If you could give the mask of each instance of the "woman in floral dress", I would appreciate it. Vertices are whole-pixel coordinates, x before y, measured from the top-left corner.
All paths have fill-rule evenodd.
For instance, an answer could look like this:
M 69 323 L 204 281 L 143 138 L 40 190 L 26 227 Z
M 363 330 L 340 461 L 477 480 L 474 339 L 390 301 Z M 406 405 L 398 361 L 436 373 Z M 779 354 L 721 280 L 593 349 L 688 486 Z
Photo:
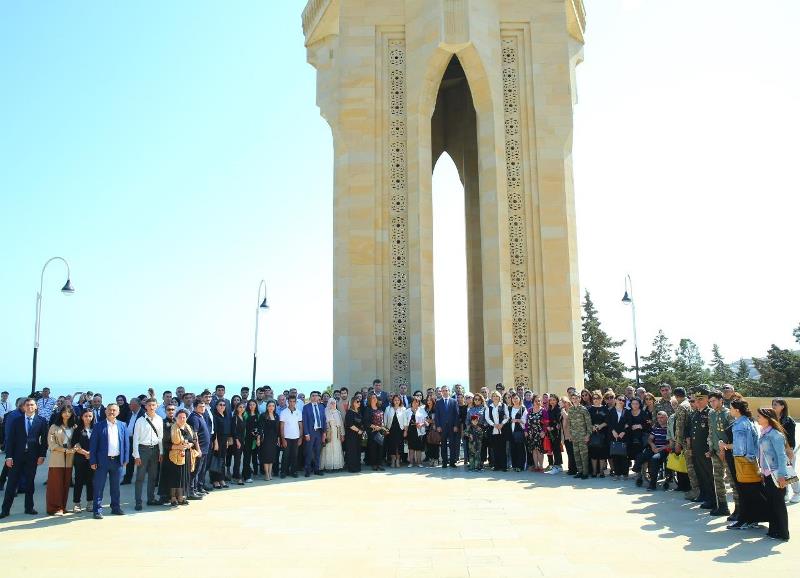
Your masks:
M 527 422 L 525 430 L 525 439 L 528 452 L 532 454 L 533 461 L 528 470 L 535 472 L 543 472 L 544 442 L 545 431 L 543 420 L 543 411 L 540 397 L 534 393 L 532 400 L 533 404 L 532 409 L 528 411 Z

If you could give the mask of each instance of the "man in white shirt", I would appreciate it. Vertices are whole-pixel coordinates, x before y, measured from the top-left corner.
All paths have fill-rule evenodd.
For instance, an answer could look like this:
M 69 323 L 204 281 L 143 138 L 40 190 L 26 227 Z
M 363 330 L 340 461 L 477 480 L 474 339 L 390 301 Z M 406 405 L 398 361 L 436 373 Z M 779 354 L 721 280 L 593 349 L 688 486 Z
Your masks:
M 48 387 L 44 387 L 42 391 L 42 397 L 37 401 L 38 415 L 49 422 L 56 405 L 56 400 L 50 397 L 50 390 Z
M 135 493 L 135 510 L 142 511 L 142 489 L 146 474 L 148 483 L 147 490 L 147 506 L 158 505 L 155 498 L 156 479 L 158 471 L 158 465 L 161 461 L 163 433 L 163 420 L 156 412 L 157 401 L 153 397 L 145 401 L 145 415 L 136 419 L 133 428 L 132 453 L 136 466 Z
M 288 474 L 297 479 L 297 460 L 298 450 L 302 442 L 302 434 L 303 430 L 302 419 L 302 413 L 297 407 L 297 398 L 291 394 L 288 399 L 288 407 L 281 412 L 280 417 L 280 433 L 281 447 L 284 448 L 281 472 L 280 477 L 285 478 Z

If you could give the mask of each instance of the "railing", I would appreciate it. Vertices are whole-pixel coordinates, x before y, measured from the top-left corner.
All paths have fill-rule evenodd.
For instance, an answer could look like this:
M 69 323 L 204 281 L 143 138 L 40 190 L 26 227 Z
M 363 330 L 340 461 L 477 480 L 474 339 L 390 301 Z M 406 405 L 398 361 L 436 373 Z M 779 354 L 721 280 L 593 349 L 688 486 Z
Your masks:
M 332 0 L 309 0 L 302 14 L 302 25 L 304 34 L 307 36 L 313 26 L 318 20 Z

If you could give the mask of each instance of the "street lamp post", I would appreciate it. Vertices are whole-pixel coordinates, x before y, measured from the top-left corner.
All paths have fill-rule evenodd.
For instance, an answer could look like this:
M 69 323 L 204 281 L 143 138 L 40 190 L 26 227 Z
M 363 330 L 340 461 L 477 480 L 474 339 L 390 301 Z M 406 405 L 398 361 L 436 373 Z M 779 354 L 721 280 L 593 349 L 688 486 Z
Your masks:
M 53 261 L 58 260 L 64 263 L 67 269 L 67 280 L 61 290 L 62 294 L 67 295 L 73 294 L 75 290 L 71 282 L 70 269 L 68 262 L 63 257 L 53 257 L 46 262 L 43 267 L 40 278 L 40 288 L 37 294 L 36 303 L 35 334 L 33 355 L 32 382 L 31 396 L 36 392 L 38 351 L 40 338 L 40 329 L 43 289 L 43 279 L 46 268 Z
M 631 277 L 626 274 L 625 281 L 625 292 L 621 302 L 626 305 L 631 305 L 632 309 L 633 334 L 634 340 L 635 367 L 636 387 L 638 388 L 640 384 L 639 371 L 638 341 L 637 336 L 636 309 L 633 293 Z
M 266 282 L 262 279 L 259 286 L 257 300 L 257 304 L 255 320 L 255 330 L 254 343 L 253 364 L 251 398 L 255 398 L 257 362 L 258 340 L 258 330 L 259 316 L 261 312 L 265 311 L 269 308 L 267 300 Z M 261 292 L 263 286 L 264 295 L 262 300 Z

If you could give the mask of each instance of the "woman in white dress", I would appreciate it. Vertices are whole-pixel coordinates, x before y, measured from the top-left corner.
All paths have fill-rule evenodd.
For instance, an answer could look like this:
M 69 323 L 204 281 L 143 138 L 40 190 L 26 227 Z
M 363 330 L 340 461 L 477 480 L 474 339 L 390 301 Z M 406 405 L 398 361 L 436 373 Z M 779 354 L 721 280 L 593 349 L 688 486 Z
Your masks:
M 322 469 L 327 471 L 340 470 L 344 468 L 344 457 L 342 447 L 345 433 L 341 414 L 336 407 L 336 400 L 332 397 L 328 402 L 325 413 L 327 422 L 326 441 L 321 453 L 321 461 Z

